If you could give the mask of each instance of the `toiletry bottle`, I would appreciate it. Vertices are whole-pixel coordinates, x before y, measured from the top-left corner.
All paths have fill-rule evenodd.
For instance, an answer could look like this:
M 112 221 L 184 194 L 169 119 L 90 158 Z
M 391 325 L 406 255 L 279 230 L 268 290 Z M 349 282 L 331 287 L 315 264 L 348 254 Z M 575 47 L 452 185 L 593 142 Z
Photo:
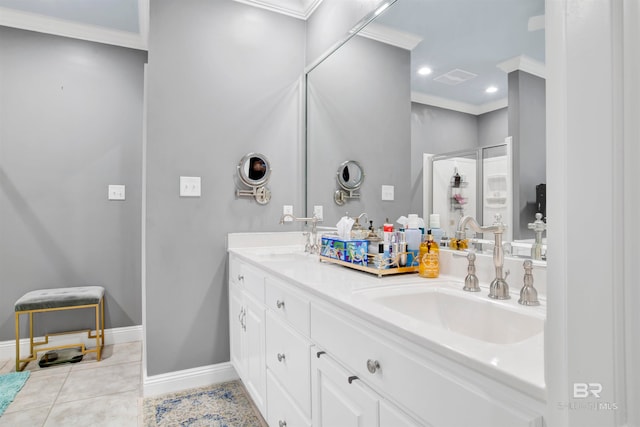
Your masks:
M 440 215 L 436 213 L 429 216 L 429 225 L 435 242 L 440 243 L 442 239 L 444 231 L 440 226 Z
M 389 223 L 389 219 L 387 217 L 386 221 L 383 226 L 383 235 L 384 251 L 388 253 L 390 248 L 391 236 L 393 232 L 393 224 Z
M 420 247 L 420 253 L 419 276 L 427 278 L 437 278 L 439 275 L 439 249 L 438 245 L 434 240 L 430 230 L 428 230 L 427 235 Z
M 408 221 L 407 228 L 405 231 L 405 237 L 407 245 L 407 250 L 408 254 L 407 259 L 407 265 L 418 265 L 419 261 L 419 254 L 420 246 L 422 238 L 422 234 L 419 228 L 419 223 L 417 214 L 408 214 Z

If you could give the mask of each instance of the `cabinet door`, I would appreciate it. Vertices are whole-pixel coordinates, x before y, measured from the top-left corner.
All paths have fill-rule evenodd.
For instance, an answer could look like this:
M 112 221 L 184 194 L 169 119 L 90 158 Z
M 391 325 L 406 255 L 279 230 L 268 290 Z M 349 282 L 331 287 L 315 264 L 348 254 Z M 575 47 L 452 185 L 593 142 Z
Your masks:
M 240 378 L 244 378 L 246 370 L 246 359 L 244 356 L 244 340 L 245 336 L 244 331 L 244 315 L 245 311 L 243 305 L 242 294 L 237 284 L 230 281 L 229 288 L 229 317 L 230 339 L 230 360 Z
M 380 427 L 419 427 L 423 425 L 413 419 L 391 403 L 385 400 L 380 400 Z
M 375 427 L 379 426 L 378 417 L 378 396 L 356 378 L 349 382 L 351 375 L 326 354 L 322 354 L 320 357 L 312 356 L 312 373 L 313 427 Z
M 245 384 L 258 408 L 263 415 L 265 414 L 266 376 L 265 343 L 265 312 L 263 306 L 245 293 L 244 298 L 246 313 L 245 325 L 246 343 L 246 367 L 247 371 L 244 379 Z

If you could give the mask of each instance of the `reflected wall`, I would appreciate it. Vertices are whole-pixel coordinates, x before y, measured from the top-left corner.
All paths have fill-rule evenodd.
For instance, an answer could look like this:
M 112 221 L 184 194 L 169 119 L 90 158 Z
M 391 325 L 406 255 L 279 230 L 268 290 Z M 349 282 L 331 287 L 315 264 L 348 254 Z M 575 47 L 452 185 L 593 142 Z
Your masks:
M 308 74 L 307 87 L 307 212 L 313 212 L 313 205 L 322 205 L 324 209 L 324 226 L 334 226 L 340 218 L 348 212 L 352 217 L 365 211 L 376 226 L 380 226 L 387 217 L 393 221 L 401 215 L 406 215 L 410 202 L 410 167 L 411 145 L 410 116 L 410 84 L 409 79 L 410 55 L 408 51 L 379 42 L 356 36 Z M 337 188 L 336 172 L 340 164 L 346 160 L 354 160 L 360 162 L 365 174 L 360 199 L 351 199 L 343 206 L 336 205 L 333 198 Z M 381 185 L 394 185 L 394 201 L 381 201 Z

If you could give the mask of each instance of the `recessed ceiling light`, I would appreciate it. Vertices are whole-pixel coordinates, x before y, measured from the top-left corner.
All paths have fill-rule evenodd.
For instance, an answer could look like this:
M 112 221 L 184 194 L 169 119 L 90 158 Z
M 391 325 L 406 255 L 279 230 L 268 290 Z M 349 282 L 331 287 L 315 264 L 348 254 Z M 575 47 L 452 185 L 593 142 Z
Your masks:
M 498 88 L 494 86 L 490 86 L 485 90 L 487 94 L 488 93 L 494 93 L 498 91 Z
M 424 76 L 429 75 L 432 73 L 432 69 L 426 66 L 424 66 L 419 69 L 418 69 L 417 73 Z

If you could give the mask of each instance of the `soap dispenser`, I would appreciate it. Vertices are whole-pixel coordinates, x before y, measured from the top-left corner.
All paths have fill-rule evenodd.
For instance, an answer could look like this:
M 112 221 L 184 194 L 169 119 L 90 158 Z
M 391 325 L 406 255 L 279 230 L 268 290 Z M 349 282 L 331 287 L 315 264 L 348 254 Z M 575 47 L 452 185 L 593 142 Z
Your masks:
M 438 245 L 434 240 L 430 230 L 428 230 L 425 240 L 420 244 L 419 267 L 418 273 L 420 277 L 429 278 L 437 278 L 439 275 L 439 249 Z

